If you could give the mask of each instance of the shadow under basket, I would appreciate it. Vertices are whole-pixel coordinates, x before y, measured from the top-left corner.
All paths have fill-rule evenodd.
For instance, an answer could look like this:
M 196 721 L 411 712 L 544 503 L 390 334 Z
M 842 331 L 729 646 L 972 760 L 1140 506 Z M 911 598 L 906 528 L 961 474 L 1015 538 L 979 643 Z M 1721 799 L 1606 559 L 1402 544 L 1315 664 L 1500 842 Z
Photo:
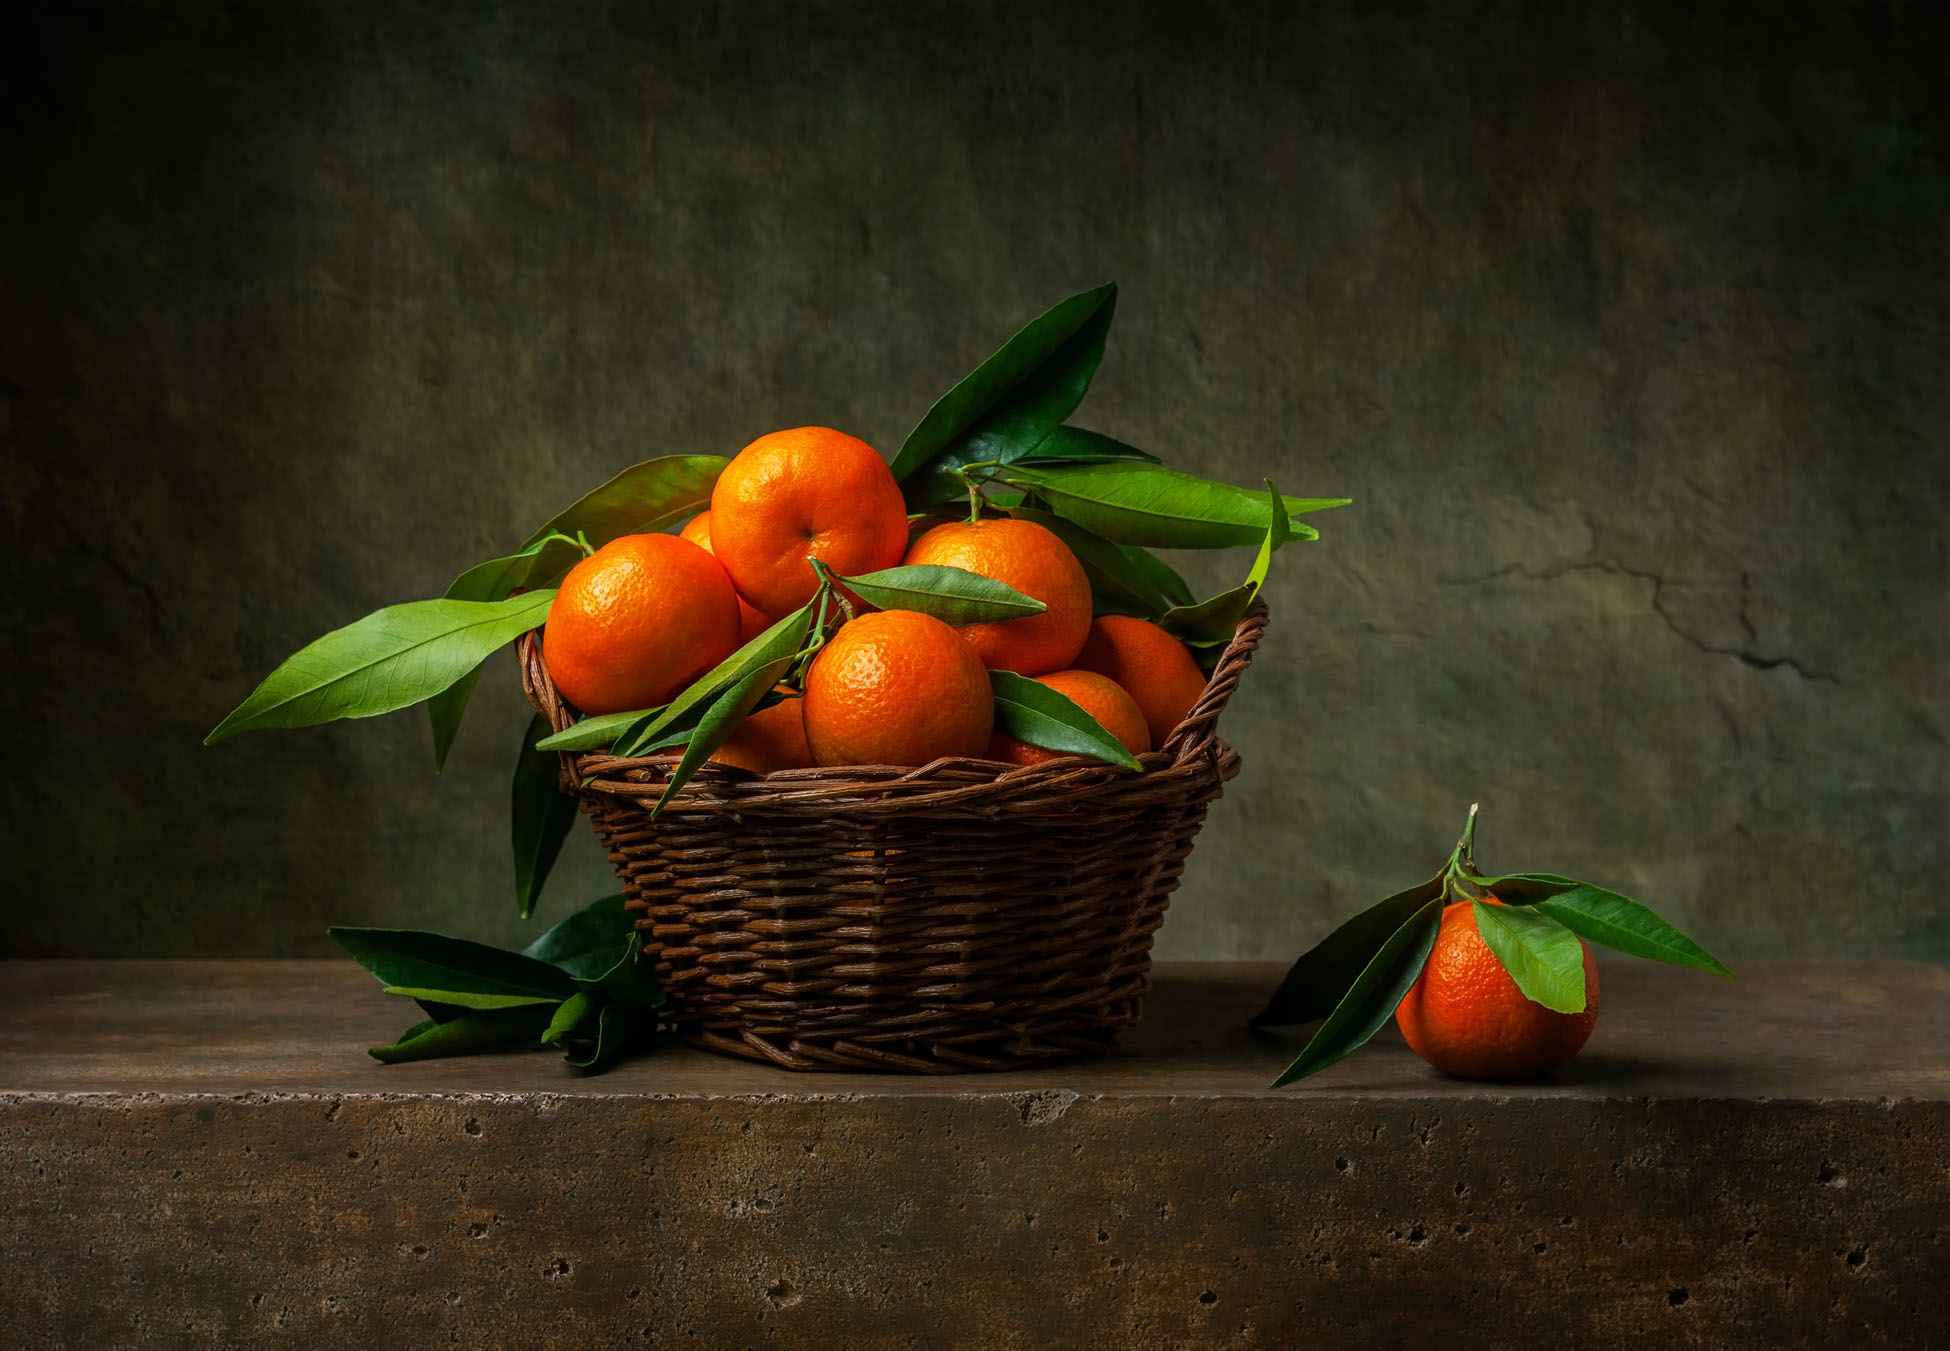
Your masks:
M 1199 699 L 1162 748 L 1141 756 L 1142 775 L 1077 756 L 1020 768 L 984 760 L 944 759 L 924 767 L 847 766 L 753 774 L 712 764 L 692 778 L 655 821 L 649 816 L 678 757 L 673 753 L 625 759 L 598 752 L 562 755 L 564 773 L 604 843 L 684 1036 L 696 1045 L 793 1069 L 946 1073 L 1003 1069 L 1108 1050 L 1137 1019 L 1150 983 L 1150 946 L 1209 805 L 1239 769 L 1239 755 L 1216 735 L 1216 724 L 1260 640 L 1268 615 L 1257 601 L 1238 626 Z M 529 701 L 560 731 L 577 721 L 548 678 L 537 634 L 526 635 L 517 652 Z

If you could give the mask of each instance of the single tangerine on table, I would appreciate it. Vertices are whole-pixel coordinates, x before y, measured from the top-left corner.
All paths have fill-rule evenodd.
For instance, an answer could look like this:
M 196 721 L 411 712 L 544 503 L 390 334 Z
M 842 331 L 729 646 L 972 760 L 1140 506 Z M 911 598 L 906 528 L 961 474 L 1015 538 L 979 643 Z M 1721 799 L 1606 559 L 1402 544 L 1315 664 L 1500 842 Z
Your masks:
M 821 765 L 877 764 L 919 766 L 947 756 L 981 757 L 993 731 L 994 702 L 986 670 L 970 646 L 944 621 L 915 611 L 889 610 L 860 615 L 844 624 L 819 652 L 807 672 L 803 704 L 806 736 L 815 761 Z
M 1565 1064 L 1577 1055 L 1591 1034 L 1599 1008 L 1599 976 L 1590 946 L 1581 939 L 1587 1007 L 1579 1013 L 1560 1013 L 1527 999 L 1480 935 L 1471 904 L 1447 905 L 1442 914 L 1439 932 L 1422 973 L 1396 1010 L 1396 1022 L 1412 1050 L 1433 1067 L 1452 1076 L 1475 1079 L 1510 1080 L 1534 1077 Z
M 988 667 L 1033 677 L 1072 667 L 1089 630 L 1092 605 L 1088 578 L 1072 552 L 1054 533 L 1033 522 L 1010 518 L 945 523 L 928 531 L 909 548 L 903 563 L 954 566 L 999 581 L 1046 605 L 1045 612 L 1005 621 L 967 625 L 958 630 Z
M 1185 645 L 1156 624 L 1139 618 L 1117 615 L 1095 617 L 1075 665 L 1108 676 L 1129 693 L 1143 711 L 1153 746 L 1160 749 L 1203 692 L 1208 680 Z
M 1035 677 L 1038 682 L 1068 697 L 1107 730 L 1134 756 L 1153 748 L 1143 713 L 1130 694 L 1106 676 L 1086 670 L 1072 669 Z M 986 758 L 1021 765 L 1041 764 L 1067 754 L 1023 743 L 999 731 L 992 736 Z
M 620 537 L 576 564 L 562 580 L 550 607 L 542 638 L 544 663 L 558 691 L 585 714 L 603 714 L 659 705 L 736 649 L 738 630 L 737 596 L 724 570 L 710 554 L 676 535 L 651 534 Z
M 907 540 L 906 506 L 887 462 L 867 443 L 829 428 L 804 427 L 771 433 L 751 443 L 724 468 L 713 490 L 709 525 L 713 549 L 740 594 L 759 612 L 779 618 L 809 601 L 819 582 L 806 558 L 816 556 L 837 575 L 846 576 L 889 568 L 899 562 Z
M 773 620 L 753 607 L 740 594 L 737 598 L 740 618 L 739 641 L 741 645 L 750 641 L 770 626 Z M 712 513 L 707 509 L 691 519 L 679 532 L 679 536 L 716 555 L 711 540 L 710 521 Z

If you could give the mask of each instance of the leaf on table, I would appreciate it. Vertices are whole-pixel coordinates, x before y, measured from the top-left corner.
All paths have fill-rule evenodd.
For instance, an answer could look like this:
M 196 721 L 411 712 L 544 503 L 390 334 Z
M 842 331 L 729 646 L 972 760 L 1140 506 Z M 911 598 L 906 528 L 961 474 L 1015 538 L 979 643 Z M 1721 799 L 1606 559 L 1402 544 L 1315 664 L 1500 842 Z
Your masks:
M 1250 1023 L 1260 1027 L 1299 1024 L 1327 1016 L 1346 996 L 1361 973 L 1403 924 L 1432 900 L 1440 900 L 1445 892 L 1441 875 L 1394 894 L 1354 915 L 1295 961 L 1263 1010 Z
M 562 919 L 523 949 L 523 955 L 559 967 L 573 977 L 597 977 L 613 968 L 630 944 L 632 925 L 623 894 L 616 894 L 599 899 Z
M 1269 504 L 1263 493 L 1139 462 L 1070 465 L 1019 463 L 1009 466 L 1002 477 L 1032 491 L 1058 514 L 1117 544 L 1188 549 L 1256 546 L 1265 538 L 1271 525 Z M 1291 539 L 1317 539 L 1317 532 L 1291 517 L 1345 503 L 1346 499 L 1300 499 L 1285 501 Z
M 1439 894 L 1413 911 L 1376 951 L 1296 1059 L 1275 1080 L 1271 1087 L 1279 1087 L 1325 1069 L 1364 1045 L 1389 1020 L 1422 971 L 1439 929 L 1444 898 Z
M 477 942 L 423 931 L 339 926 L 331 926 L 327 933 L 386 987 L 442 992 L 428 997 L 451 1004 L 456 994 L 526 996 L 560 1000 L 576 992 L 575 980 L 553 964 Z
M 559 1046 L 572 1037 L 584 1035 L 593 1035 L 602 1007 L 600 998 L 585 991 L 579 991 L 559 1005 L 541 1037 L 542 1045 Z
M 1066 754 L 1082 755 L 1138 771 L 1143 768 L 1131 753 L 1089 713 L 1065 695 L 1040 682 L 1009 671 L 991 670 L 988 674 L 995 699 L 995 729 L 1023 743 Z
M 1160 620 L 1160 626 L 1189 646 L 1223 646 L 1231 641 L 1238 626 L 1267 577 L 1274 552 L 1294 538 L 1289 517 L 1282 498 L 1269 480 L 1267 484 L 1269 505 L 1268 528 L 1244 583 L 1198 604 L 1171 608 Z
M 1079 405 L 1102 358 L 1105 340 L 1115 309 L 1117 286 L 1110 284 L 1065 299 L 1030 322 L 933 405 L 906 438 L 891 465 L 912 506 L 948 501 L 966 491 L 949 469 L 976 462 L 1008 463 L 1025 455 L 1044 442 Z
M 707 507 L 718 476 L 730 461 L 714 455 L 676 455 L 655 458 L 629 467 L 550 518 L 524 542 L 524 550 L 551 533 L 585 536 L 596 548 L 625 535 L 656 532 Z
M 602 1005 L 598 1017 L 595 1037 L 575 1047 L 575 1038 L 564 1039 L 572 1048 L 564 1056 L 565 1062 L 575 1068 L 592 1071 L 606 1068 L 625 1055 L 654 1040 L 662 1023 L 657 1011 L 643 1004 L 612 1001 Z
M 385 994 L 411 998 L 424 1005 L 429 1003 L 446 1008 L 468 1010 L 489 1010 L 558 1003 L 561 995 L 525 995 L 480 993 L 414 986 L 388 985 L 382 990 Z M 447 1021 L 436 1017 L 435 1021 Z
M 205 737 L 206 746 L 246 730 L 314 725 L 342 718 L 372 716 L 407 706 L 445 690 L 473 670 L 488 654 L 543 622 L 555 591 L 543 590 L 495 602 L 430 600 L 387 607 L 309 644 L 271 673 L 254 693 Z
M 576 983 L 582 991 L 614 1000 L 644 1004 L 663 1011 L 669 1007 L 668 998 L 652 972 L 650 962 L 643 956 L 641 932 L 631 931 L 614 960 L 593 975 L 576 977 Z
M 927 614 L 953 626 L 1004 621 L 1046 611 L 1045 603 L 1026 596 L 1004 583 L 957 567 L 942 565 L 904 565 L 876 572 L 839 579 L 844 588 L 876 608 L 909 610 Z
M 1583 1012 L 1587 1001 L 1582 945 L 1574 932 L 1550 917 L 1524 906 L 1490 905 L 1475 900 L 1472 910 L 1479 934 L 1526 999 L 1561 1013 Z
M 481 1052 L 534 1041 L 539 1031 L 549 1022 L 552 1008 L 548 1005 L 469 1012 L 444 1023 L 424 1022 L 408 1029 L 395 1044 L 370 1048 L 368 1054 L 388 1064 Z
M 534 743 L 550 731 L 548 720 L 537 713 L 523 733 L 511 783 L 511 832 L 516 897 L 521 918 L 528 918 L 578 812 L 576 800 L 560 790 L 561 760 L 556 752 L 534 750 Z
M 1526 873 L 1479 881 L 1508 905 L 1531 906 L 1587 940 L 1633 956 L 1696 969 L 1731 979 L 1731 971 L 1703 947 L 1644 905 L 1621 894 L 1582 881 L 1547 873 Z

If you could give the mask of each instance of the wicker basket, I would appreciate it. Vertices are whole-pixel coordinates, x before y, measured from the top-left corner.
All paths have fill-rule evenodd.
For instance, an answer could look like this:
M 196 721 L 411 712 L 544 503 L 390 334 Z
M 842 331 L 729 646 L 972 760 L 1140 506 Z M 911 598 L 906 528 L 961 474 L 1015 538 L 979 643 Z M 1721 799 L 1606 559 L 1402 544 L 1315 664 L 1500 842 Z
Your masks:
M 1150 944 L 1209 804 L 1239 769 L 1239 755 L 1216 735 L 1216 722 L 1257 646 L 1268 616 L 1257 602 L 1239 625 L 1198 702 L 1160 750 L 1142 756 L 1143 775 L 1073 756 L 1026 768 L 949 758 L 919 769 L 860 766 L 785 771 L 762 777 L 711 765 L 697 773 L 656 821 L 649 818 L 676 754 L 624 759 L 601 752 L 563 755 L 565 775 L 606 846 L 687 1039 L 706 1048 L 802 1070 L 953 1072 L 1000 1069 L 1107 1050 L 1137 1018 L 1149 988 Z M 559 731 L 576 720 L 549 680 L 533 633 L 518 648 L 528 698 Z

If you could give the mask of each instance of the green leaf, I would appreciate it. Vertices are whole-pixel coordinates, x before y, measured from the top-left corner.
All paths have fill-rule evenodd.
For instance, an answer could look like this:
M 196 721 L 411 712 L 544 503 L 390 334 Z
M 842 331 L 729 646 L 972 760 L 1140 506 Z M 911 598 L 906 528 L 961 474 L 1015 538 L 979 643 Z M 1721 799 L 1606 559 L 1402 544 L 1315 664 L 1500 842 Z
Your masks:
M 577 752 L 602 748 L 629 741 L 632 729 L 640 730 L 652 722 L 665 706 L 651 709 L 626 711 L 588 717 L 561 732 L 551 734 L 533 743 L 533 748 L 539 751 L 562 752 Z
M 596 977 L 612 968 L 629 944 L 632 925 L 622 893 L 601 898 L 555 924 L 522 951 L 525 956 L 555 965 L 574 977 Z
M 566 998 L 577 989 L 572 978 L 552 964 L 476 942 L 422 931 L 333 926 L 326 932 L 385 986 L 442 992 L 428 997 L 443 1003 L 455 1003 L 456 994 L 530 996 L 559 1000 Z
M 1125 460 L 1132 460 L 1159 463 L 1157 456 L 1102 434 L 1077 427 L 1065 425 L 1054 428 L 1044 440 L 1019 459 L 1023 461 L 1046 462 L 1097 463 Z
M 1184 642 L 1196 645 L 1222 645 L 1229 642 L 1268 574 L 1273 553 L 1293 538 L 1289 517 L 1279 493 L 1268 479 L 1269 524 L 1253 565 L 1242 584 L 1196 605 L 1175 607 L 1161 617 L 1160 626 Z
M 1058 514 L 1115 543 L 1150 547 L 1215 548 L 1259 545 L 1271 525 L 1267 498 L 1261 493 L 1143 463 L 1119 462 L 1099 464 L 1063 465 L 1013 464 L 1001 476 L 1009 482 L 1031 490 Z M 1341 504 L 1347 499 L 1303 499 L 1285 503 L 1290 516 Z M 1308 540 L 1318 537 L 1313 528 L 1289 519 L 1291 538 Z
M 592 1043 L 564 1055 L 565 1062 L 578 1069 L 597 1070 L 604 1068 L 654 1038 L 661 1021 L 656 1011 L 642 1004 L 612 1002 L 603 1005 L 598 1018 L 597 1034 Z
M 1576 934 L 1551 918 L 1526 907 L 1489 905 L 1475 900 L 1472 908 L 1478 932 L 1526 999 L 1561 1013 L 1580 1013 L 1587 1007 L 1582 946 Z
M 723 457 L 708 455 L 678 455 L 655 458 L 629 467 L 549 519 L 524 542 L 524 550 L 552 532 L 570 536 L 580 533 L 597 547 L 627 535 L 654 532 L 707 508 L 717 478 L 729 461 Z
M 661 1010 L 669 1007 L 667 997 L 652 973 L 650 964 L 642 956 L 642 933 L 633 930 L 629 935 L 612 962 L 595 975 L 575 978 L 577 985 L 584 992 L 615 1000 L 645 1004 Z
M 1731 979 L 1732 972 L 1709 952 L 1644 905 L 1621 894 L 1582 881 L 1551 874 L 1531 873 L 1479 880 L 1506 904 L 1531 906 L 1588 940 L 1627 954 L 1700 970 Z
M 1010 515 L 1043 526 L 1057 536 L 1078 559 L 1090 583 L 1094 602 L 1101 608 L 1107 605 L 1115 611 L 1155 620 L 1175 603 L 1172 583 L 1182 592 L 1185 584 L 1170 567 L 1141 549 L 1117 545 L 1070 521 L 1040 509 L 1017 506 Z
M 710 704 L 690 733 L 686 748 L 651 813 L 652 818 L 659 814 L 676 793 L 719 746 L 730 737 L 744 719 L 773 688 L 793 664 L 799 654 L 794 653 L 773 660 L 748 672 Z
M 1440 926 L 1443 899 L 1439 894 L 1413 911 L 1378 949 L 1301 1052 L 1271 1085 L 1276 1088 L 1305 1077 L 1338 1062 L 1367 1042 L 1389 1020 L 1423 969 Z
M 580 991 L 558 1006 L 553 1017 L 541 1037 L 542 1045 L 559 1046 L 570 1037 L 593 1034 L 603 1004 L 598 997 L 584 991 Z
M 254 693 L 204 739 L 207 746 L 246 730 L 314 725 L 342 718 L 379 715 L 421 701 L 461 681 L 488 654 L 544 621 L 555 591 L 543 590 L 496 602 L 472 602 L 441 599 L 390 606 L 312 642 L 271 673 Z
M 431 730 L 437 773 L 443 772 L 463 715 L 484 670 L 484 664 L 476 664 L 466 675 L 445 690 L 431 696 L 425 702 Z
M 558 1003 L 561 995 L 532 995 L 492 994 L 398 985 L 388 985 L 382 990 L 385 994 L 412 998 L 417 1002 L 428 1003 L 453 1009 L 486 1010 Z
M 954 626 L 1003 621 L 1044 612 L 1048 606 L 999 581 L 956 567 L 941 565 L 907 565 L 839 580 L 846 589 L 877 608 L 919 611 Z
M 1131 753 L 1092 716 L 1065 695 L 1037 681 L 1012 672 L 991 669 L 989 676 L 995 700 L 997 730 L 1023 743 L 1058 752 L 1086 756 L 1135 770 L 1143 768 Z
M 811 603 L 778 620 L 684 690 L 643 727 L 626 738 L 617 738 L 612 752 L 620 757 L 645 753 L 660 736 L 668 732 L 685 732 L 694 727 L 716 701 L 760 668 L 768 668 L 782 657 L 795 656 L 805 648 L 815 618 Z
M 1168 564 L 1140 546 L 1118 545 L 1119 549 L 1172 605 L 1190 605 L 1194 598 L 1188 585 L 1180 574 Z
M 534 1040 L 538 1031 L 549 1022 L 550 1010 L 546 1005 L 468 1013 L 443 1023 L 421 1023 L 407 1030 L 394 1045 L 369 1048 L 370 1055 L 386 1064 L 474 1053 Z
M 1327 1015 L 1346 997 L 1357 978 L 1387 941 L 1415 913 L 1444 894 L 1441 875 L 1387 897 L 1352 917 L 1296 960 L 1263 1010 L 1251 1020 L 1254 1027 L 1301 1024 Z
M 891 464 L 895 478 L 902 481 L 910 505 L 951 500 L 965 490 L 948 469 L 979 461 L 1009 463 L 1036 449 L 1073 412 L 1085 394 L 1103 354 L 1105 339 L 1115 310 L 1116 286 L 1111 284 L 1067 298 L 1033 320 L 934 404 L 908 436 Z
M 546 717 L 536 714 L 523 734 L 511 784 L 511 825 L 516 897 L 521 917 L 528 919 L 565 838 L 577 817 L 577 801 L 560 790 L 561 760 L 556 752 L 535 750 L 532 744 L 551 729 Z

